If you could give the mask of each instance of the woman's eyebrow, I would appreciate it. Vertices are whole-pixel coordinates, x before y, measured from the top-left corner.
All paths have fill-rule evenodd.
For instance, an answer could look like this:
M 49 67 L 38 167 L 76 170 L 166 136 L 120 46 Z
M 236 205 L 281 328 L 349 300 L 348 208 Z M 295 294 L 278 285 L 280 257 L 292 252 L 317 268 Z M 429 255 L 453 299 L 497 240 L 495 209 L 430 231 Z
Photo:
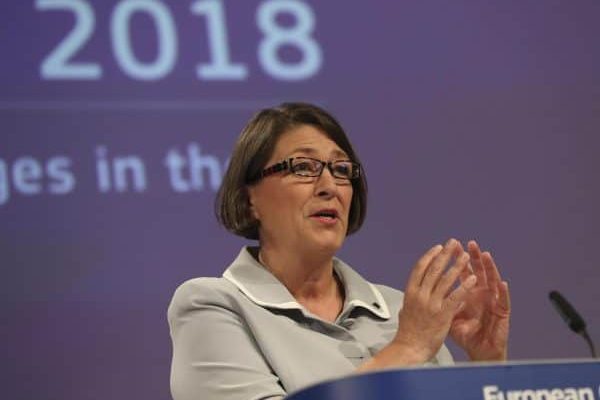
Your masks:
M 317 149 L 310 147 L 299 147 L 292 150 L 292 151 L 288 153 L 288 157 L 294 154 L 298 154 L 298 153 L 310 156 L 314 156 L 319 153 Z M 347 154 L 343 151 L 338 149 L 335 149 L 331 154 L 331 156 L 337 159 L 343 158 L 344 159 L 349 158 Z
M 334 157 L 348 159 L 346 158 L 350 158 L 349 157 L 344 151 L 336 149 L 332 154 Z

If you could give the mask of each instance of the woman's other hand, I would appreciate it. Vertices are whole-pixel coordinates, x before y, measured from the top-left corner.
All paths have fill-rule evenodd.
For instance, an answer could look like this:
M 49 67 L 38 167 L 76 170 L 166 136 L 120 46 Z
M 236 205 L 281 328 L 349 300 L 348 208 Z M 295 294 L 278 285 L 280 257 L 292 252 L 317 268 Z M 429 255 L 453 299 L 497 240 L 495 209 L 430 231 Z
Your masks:
M 507 282 L 502 280 L 494 260 L 489 252 L 482 253 L 476 241 L 469 241 L 468 249 L 472 271 L 464 270 L 461 274 L 461 279 L 463 286 L 474 274 L 476 278 L 476 285 L 469 290 L 463 298 L 465 304 L 461 311 L 456 314 L 451 324 L 450 335 L 467 353 L 473 361 L 505 360 L 507 356 L 507 348 L 510 312 L 510 297 Z

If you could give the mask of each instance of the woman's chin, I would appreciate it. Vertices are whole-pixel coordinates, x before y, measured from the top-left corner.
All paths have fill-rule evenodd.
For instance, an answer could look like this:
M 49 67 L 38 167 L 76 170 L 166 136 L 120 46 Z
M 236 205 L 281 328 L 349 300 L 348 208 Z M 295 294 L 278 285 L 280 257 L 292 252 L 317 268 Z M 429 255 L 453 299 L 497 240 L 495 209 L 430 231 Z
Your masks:
M 311 251 L 325 254 L 329 254 L 332 256 L 336 254 L 338 250 L 342 247 L 343 243 L 343 238 L 335 237 L 325 237 L 326 235 L 320 235 L 312 240 L 306 242 L 312 250 Z

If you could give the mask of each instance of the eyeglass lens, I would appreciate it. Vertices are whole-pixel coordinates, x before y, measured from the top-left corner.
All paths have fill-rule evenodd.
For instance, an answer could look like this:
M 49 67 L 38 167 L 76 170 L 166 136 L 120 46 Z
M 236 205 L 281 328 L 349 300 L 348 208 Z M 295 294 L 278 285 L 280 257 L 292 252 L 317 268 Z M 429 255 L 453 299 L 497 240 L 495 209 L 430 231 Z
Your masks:
M 356 178 L 357 169 L 351 161 L 344 160 L 340 160 L 327 163 L 327 162 L 309 158 L 299 158 L 291 159 L 291 171 L 295 174 L 302 176 L 313 177 L 320 176 L 324 167 L 328 166 L 332 175 L 337 178 L 348 179 Z

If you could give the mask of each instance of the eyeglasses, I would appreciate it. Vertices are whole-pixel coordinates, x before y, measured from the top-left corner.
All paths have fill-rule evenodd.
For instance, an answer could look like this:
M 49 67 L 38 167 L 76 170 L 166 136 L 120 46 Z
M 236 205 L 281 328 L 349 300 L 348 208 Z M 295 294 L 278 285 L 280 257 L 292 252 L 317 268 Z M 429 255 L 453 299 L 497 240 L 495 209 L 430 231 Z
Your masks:
M 349 160 L 324 161 L 307 157 L 293 157 L 276 164 L 274 164 L 264 169 L 260 174 L 259 179 L 279 172 L 287 170 L 296 175 L 303 177 L 320 177 L 326 165 L 333 177 L 345 180 L 350 180 L 360 178 L 361 170 L 360 164 Z

